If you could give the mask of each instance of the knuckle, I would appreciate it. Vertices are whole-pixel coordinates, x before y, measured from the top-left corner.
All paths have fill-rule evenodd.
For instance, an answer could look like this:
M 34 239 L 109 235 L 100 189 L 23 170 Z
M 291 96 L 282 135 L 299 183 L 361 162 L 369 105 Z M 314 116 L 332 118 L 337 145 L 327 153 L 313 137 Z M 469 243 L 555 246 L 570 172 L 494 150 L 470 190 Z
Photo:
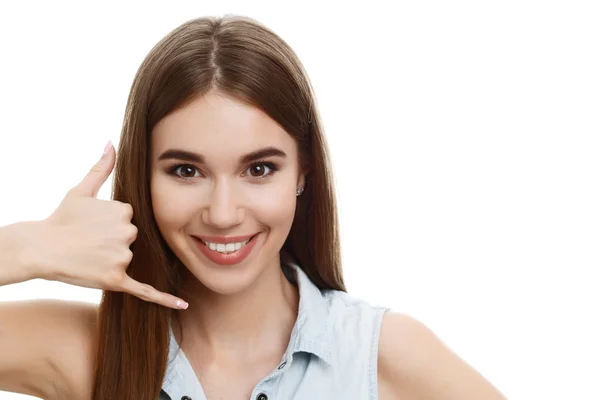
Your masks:
M 126 251 L 121 251 L 111 257 L 111 266 L 106 273 L 107 281 L 112 284 L 120 287 L 127 278 L 127 274 L 126 271 L 128 266 L 131 261 L 133 254 L 128 248 Z
M 145 301 L 152 301 L 153 295 L 153 288 L 149 285 L 141 282 L 136 292 L 136 296 Z
M 133 258 L 133 252 L 129 249 L 127 249 L 127 250 L 123 252 L 122 256 L 120 257 L 119 264 L 124 267 L 127 267 L 131 262 Z
M 134 225 L 130 224 L 124 224 L 126 225 L 121 225 L 118 230 L 119 234 L 119 238 L 129 243 L 133 242 L 137 236 L 138 231 L 136 227 Z
M 152 289 L 149 285 L 145 284 L 142 284 L 140 288 L 141 293 L 145 298 L 146 299 L 150 299 L 152 294 Z
M 134 225 L 131 224 L 129 228 L 128 229 L 128 234 L 127 239 L 128 237 L 129 242 L 133 242 L 137 238 L 138 232 L 138 228 Z
M 133 208 L 130 204 L 126 203 L 122 203 L 122 216 L 128 221 L 132 219 L 133 215 Z

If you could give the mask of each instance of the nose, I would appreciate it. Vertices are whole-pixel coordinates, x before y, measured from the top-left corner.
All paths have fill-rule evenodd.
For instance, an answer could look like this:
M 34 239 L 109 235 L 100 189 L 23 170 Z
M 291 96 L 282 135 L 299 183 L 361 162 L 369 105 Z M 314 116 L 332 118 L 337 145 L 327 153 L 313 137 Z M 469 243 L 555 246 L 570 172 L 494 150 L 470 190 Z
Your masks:
M 240 224 L 243 220 L 243 210 L 238 207 L 236 195 L 230 183 L 222 181 L 223 182 L 216 183 L 209 199 L 209 204 L 202 214 L 202 218 L 204 223 L 219 229 L 226 229 Z

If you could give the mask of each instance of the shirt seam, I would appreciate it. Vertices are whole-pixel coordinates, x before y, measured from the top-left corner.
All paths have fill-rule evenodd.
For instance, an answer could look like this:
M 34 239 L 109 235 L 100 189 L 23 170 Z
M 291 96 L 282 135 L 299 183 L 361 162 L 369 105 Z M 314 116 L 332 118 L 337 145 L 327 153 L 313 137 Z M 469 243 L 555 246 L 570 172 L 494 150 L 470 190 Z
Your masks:
M 380 335 L 382 322 L 385 312 L 390 309 L 383 307 L 377 307 L 376 317 L 374 319 L 374 327 L 371 350 L 370 365 L 369 371 L 370 387 L 370 400 L 378 400 L 378 363 L 379 349 Z

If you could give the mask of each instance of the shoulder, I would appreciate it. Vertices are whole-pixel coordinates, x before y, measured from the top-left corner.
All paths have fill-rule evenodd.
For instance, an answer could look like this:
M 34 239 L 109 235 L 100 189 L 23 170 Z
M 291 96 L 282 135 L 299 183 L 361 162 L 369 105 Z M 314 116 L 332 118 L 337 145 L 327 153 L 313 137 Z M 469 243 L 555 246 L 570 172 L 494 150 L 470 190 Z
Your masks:
M 346 372 L 354 368 L 353 372 L 359 374 L 363 370 L 368 373 L 369 379 L 374 380 L 374 375 L 370 372 L 375 370 L 377 359 L 377 347 L 380 333 L 381 319 L 387 308 L 374 305 L 360 298 L 352 296 L 343 291 L 329 291 L 324 293 L 324 299 L 327 309 L 327 325 L 329 334 L 327 338 L 332 349 L 336 364 Z
M 322 291 L 323 299 L 329 310 L 329 312 L 339 312 L 351 314 L 355 314 L 358 312 L 364 312 L 368 310 L 384 310 L 384 307 L 376 306 L 359 297 L 353 296 L 343 291 L 329 289 Z
M 379 399 L 430 398 L 449 400 L 462 399 L 501 400 L 506 398 L 483 377 L 448 348 L 431 329 L 416 319 L 405 314 L 389 312 L 384 315 L 381 326 L 378 356 L 378 377 Z
M 370 336 L 378 336 L 381 323 L 382 316 L 387 309 L 384 307 L 374 305 L 361 298 L 352 296 L 345 292 L 341 291 L 331 290 L 324 292 L 323 296 L 328 312 L 329 322 L 332 327 L 340 329 L 340 334 L 348 337 L 351 329 L 353 335 L 361 334 Z

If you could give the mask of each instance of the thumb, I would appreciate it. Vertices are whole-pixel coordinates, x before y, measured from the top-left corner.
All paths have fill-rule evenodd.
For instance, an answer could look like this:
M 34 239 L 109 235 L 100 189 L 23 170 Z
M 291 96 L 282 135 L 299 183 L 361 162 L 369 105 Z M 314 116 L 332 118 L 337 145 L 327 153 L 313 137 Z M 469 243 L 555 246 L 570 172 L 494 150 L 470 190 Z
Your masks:
M 109 141 L 106 146 L 103 154 L 101 158 L 90 170 L 84 178 L 72 191 L 84 196 L 96 197 L 101 187 L 108 178 L 114 167 L 116 153 L 111 141 Z

